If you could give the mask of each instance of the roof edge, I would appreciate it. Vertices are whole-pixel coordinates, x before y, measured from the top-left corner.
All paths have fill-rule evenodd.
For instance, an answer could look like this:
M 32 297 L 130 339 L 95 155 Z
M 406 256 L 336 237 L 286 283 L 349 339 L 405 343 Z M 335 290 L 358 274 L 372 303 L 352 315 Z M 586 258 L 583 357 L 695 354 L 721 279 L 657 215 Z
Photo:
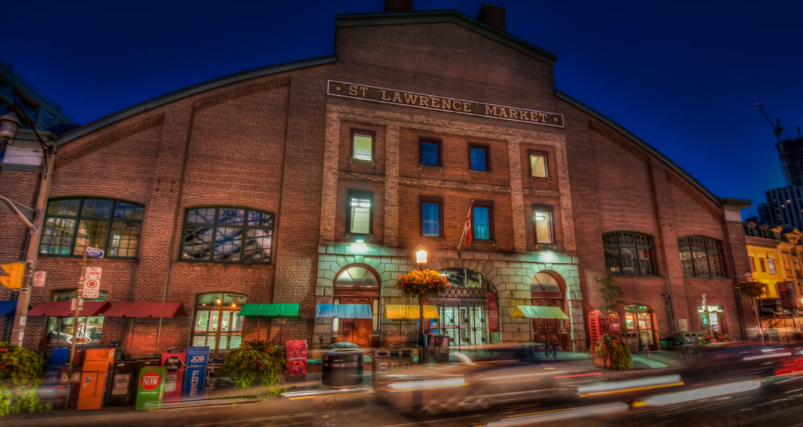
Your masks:
M 476 32 L 484 36 L 554 66 L 558 58 L 556 54 L 534 45 L 526 41 L 489 26 L 458 11 L 450 9 L 446 10 L 423 11 L 396 13 L 341 14 L 336 16 L 336 28 L 365 26 L 422 24 L 450 22 Z
M 609 118 L 569 95 L 556 89 L 556 96 L 560 99 L 572 105 L 614 129 L 638 145 L 647 152 L 656 157 L 702 192 L 718 206 L 722 206 L 722 202 L 720 198 L 715 195 L 687 172 L 680 167 L 671 160 L 649 144 Z
M 295 61 L 258 68 L 225 76 L 184 88 L 143 102 L 111 114 L 79 127 L 63 134 L 56 141 L 57 145 L 62 145 L 116 122 L 129 118 L 135 115 L 161 106 L 180 99 L 191 96 L 220 87 L 263 76 L 336 62 L 335 55 L 324 56 Z

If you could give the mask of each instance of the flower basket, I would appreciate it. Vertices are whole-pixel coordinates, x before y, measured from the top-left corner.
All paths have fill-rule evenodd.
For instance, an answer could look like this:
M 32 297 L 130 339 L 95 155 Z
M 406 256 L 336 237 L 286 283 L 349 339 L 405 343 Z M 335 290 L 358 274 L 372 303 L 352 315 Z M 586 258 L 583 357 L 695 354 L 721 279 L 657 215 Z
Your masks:
M 616 335 L 605 334 L 596 344 L 596 354 L 595 365 L 601 367 L 614 370 L 623 370 L 632 369 L 632 355 L 629 347 L 620 336 Z
M 451 287 L 448 281 L 438 271 L 426 269 L 428 270 L 414 270 L 402 275 L 397 275 L 397 280 L 394 286 L 399 289 L 404 296 L 412 297 L 416 297 L 425 301 L 430 297 L 438 295 L 443 291 Z
M 728 342 L 728 335 L 723 334 L 719 332 L 704 331 L 703 336 L 699 339 L 698 344 L 701 345 L 709 345 L 717 343 L 721 343 Z
M 740 282 L 733 288 L 739 295 L 751 298 L 755 298 L 759 297 L 764 293 L 764 289 L 765 285 L 759 282 Z

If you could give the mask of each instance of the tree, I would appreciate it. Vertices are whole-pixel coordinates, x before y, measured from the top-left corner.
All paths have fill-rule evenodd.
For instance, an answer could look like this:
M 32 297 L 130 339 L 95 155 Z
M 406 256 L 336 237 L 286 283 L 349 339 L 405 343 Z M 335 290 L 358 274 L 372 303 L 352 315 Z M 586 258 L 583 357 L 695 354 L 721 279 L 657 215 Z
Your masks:
M 601 285 L 598 290 L 602 298 L 603 302 L 599 309 L 603 315 L 607 315 L 611 311 L 615 310 L 618 305 L 625 302 L 619 298 L 624 294 L 621 290 L 618 283 L 608 271 L 600 278 L 595 277 L 595 281 Z

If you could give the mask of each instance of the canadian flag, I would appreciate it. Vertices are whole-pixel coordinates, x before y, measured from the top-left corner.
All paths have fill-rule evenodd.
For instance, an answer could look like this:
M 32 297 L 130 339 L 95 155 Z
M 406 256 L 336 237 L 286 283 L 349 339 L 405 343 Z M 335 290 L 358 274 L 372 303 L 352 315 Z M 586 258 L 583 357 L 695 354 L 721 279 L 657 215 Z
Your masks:
M 469 247 L 473 239 L 472 233 L 471 220 L 471 215 L 473 207 L 473 199 L 471 199 L 469 209 L 464 227 L 463 234 L 461 237 L 461 243 L 464 235 L 465 237 L 466 243 L 465 247 Z M 460 247 L 460 244 L 458 244 L 458 251 Z

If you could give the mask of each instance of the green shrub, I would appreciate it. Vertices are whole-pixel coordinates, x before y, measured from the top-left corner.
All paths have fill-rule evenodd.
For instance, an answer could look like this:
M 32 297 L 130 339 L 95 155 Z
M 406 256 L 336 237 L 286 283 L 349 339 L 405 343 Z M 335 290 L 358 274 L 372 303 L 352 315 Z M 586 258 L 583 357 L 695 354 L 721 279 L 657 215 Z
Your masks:
M 609 356 L 611 359 L 611 369 L 616 370 L 625 370 L 632 369 L 632 355 L 629 347 L 620 336 L 616 335 L 605 334 L 596 344 L 596 356 L 602 360 L 606 360 Z
M 259 384 L 269 387 L 268 395 L 276 395 L 281 392 L 275 387 L 282 380 L 286 364 L 286 360 L 283 347 L 273 345 L 265 341 L 249 341 L 242 344 L 240 348 L 231 351 L 226 357 L 224 362 L 216 372 L 216 376 L 229 376 L 235 379 L 235 388 L 250 388 L 254 383 L 259 378 Z
M 6 342 L 0 342 L 0 417 L 13 413 L 30 412 L 40 412 L 52 409 L 52 403 L 42 403 L 37 394 L 37 388 L 43 381 L 45 361 L 42 356 L 22 347 L 14 346 Z

